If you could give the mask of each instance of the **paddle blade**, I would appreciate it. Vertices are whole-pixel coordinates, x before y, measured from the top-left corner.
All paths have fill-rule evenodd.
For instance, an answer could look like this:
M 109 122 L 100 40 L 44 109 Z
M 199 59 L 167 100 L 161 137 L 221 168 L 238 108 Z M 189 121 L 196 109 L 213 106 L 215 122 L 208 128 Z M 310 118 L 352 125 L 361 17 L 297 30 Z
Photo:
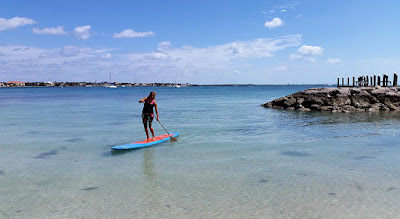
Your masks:
M 171 141 L 180 141 L 174 137 L 170 137 Z

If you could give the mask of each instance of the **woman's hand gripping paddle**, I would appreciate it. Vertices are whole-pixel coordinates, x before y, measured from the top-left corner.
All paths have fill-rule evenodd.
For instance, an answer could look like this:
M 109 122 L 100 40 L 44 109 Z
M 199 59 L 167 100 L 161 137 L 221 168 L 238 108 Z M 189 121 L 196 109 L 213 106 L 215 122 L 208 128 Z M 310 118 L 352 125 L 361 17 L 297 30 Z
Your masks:
M 169 134 L 167 135 L 171 135 L 169 133 L 162 124 L 159 120 L 158 118 L 157 120 L 165 131 Z M 179 140 L 174 137 L 170 136 L 171 141 L 177 141 Z

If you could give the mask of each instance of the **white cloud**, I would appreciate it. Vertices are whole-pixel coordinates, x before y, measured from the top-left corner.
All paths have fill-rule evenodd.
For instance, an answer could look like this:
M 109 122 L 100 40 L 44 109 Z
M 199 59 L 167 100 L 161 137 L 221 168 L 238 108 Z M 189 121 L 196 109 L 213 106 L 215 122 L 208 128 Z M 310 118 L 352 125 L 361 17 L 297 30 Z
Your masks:
M 112 55 L 109 53 L 107 53 L 101 56 L 103 60 L 104 59 L 111 59 Z
M 316 63 L 317 61 L 317 60 L 316 56 L 321 55 L 323 55 L 322 54 L 324 50 L 322 47 L 316 46 L 312 46 L 302 45 L 298 50 L 299 54 L 292 54 L 290 55 L 290 59 L 294 60 L 295 59 L 302 59 L 308 61 L 312 63 Z
M 210 80 L 223 80 L 224 75 L 229 74 L 235 71 L 248 72 L 251 67 L 247 62 L 251 60 L 266 58 L 273 56 L 277 52 L 285 49 L 289 47 L 294 47 L 299 45 L 301 41 L 301 35 L 293 35 L 274 39 L 265 38 L 248 41 L 238 41 L 230 42 L 225 44 L 212 46 L 203 48 L 198 48 L 190 46 L 185 46 L 178 48 L 170 48 L 156 52 L 138 54 L 137 52 L 126 56 L 127 69 L 135 69 L 135 72 L 143 72 L 143 75 L 149 75 L 145 72 L 154 75 L 166 74 L 163 77 L 168 78 L 168 74 L 174 74 L 177 72 L 182 72 L 188 77 L 196 78 L 197 82 L 207 80 L 210 84 Z M 162 43 L 162 45 L 169 45 L 169 43 Z
M 336 64 L 341 62 L 341 60 L 339 59 L 330 58 L 325 62 L 332 64 Z
M 57 26 L 59 27 L 51 28 L 46 28 L 42 29 L 34 28 L 33 31 L 34 33 L 41 34 L 57 35 L 61 35 L 68 34 L 64 31 L 64 27 L 62 26 Z
M 84 26 L 76 27 L 74 31 L 75 35 L 76 38 L 81 40 L 85 40 L 89 38 L 90 36 L 90 32 L 91 26 L 89 25 Z
M 145 32 L 135 32 L 135 31 L 131 29 L 127 29 L 125 30 L 124 30 L 120 33 L 114 33 L 113 37 L 116 38 L 128 38 L 143 37 L 152 36 L 156 35 L 151 31 Z
M 28 18 L 20 17 L 15 17 L 10 19 L 0 18 L 0 31 L 3 31 L 9 29 L 14 29 L 18 27 L 26 25 L 30 25 L 35 23 L 37 22 L 33 20 Z
M 290 54 L 290 59 L 294 60 L 292 59 L 299 59 L 304 57 L 302 55 L 294 54 Z
M 97 80 L 101 80 L 104 78 L 96 76 L 101 72 L 105 72 L 109 64 L 110 60 L 104 57 L 112 56 L 109 53 L 110 49 L 101 49 L 85 48 L 73 46 L 64 46 L 63 48 L 55 49 L 46 49 L 34 47 L 10 45 L 0 45 L 0 59 L 0 75 L 5 78 L 11 79 L 16 78 L 26 81 L 65 80 L 63 81 L 76 80 L 78 81 L 83 80 L 92 81 Z M 107 78 L 105 75 L 104 80 Z
M 165 50 L 170 48 L 171 44 L 169 41 L 165 41 L 160 43 L 159 42 L 157 50 L 160 51 Z
M 241 72 L 243 76 L 252 71 L 255 60 L 259 65 L 263 65 L 263 59 L 273 56 L 279 51 L 292 47 L 297 47 L 301 45 L 301 35 L 291 35 L 278 38 L 265 38 L 248 41 L 236 41 L 223 44 L 200 48 L 189 46 L 175 48 L 171 47 L 171 42 L 166 41 L 158 44 L 158 49 L 152 52 L 140 53 L 134 52 L 127 54 L 110 54 L 111 49 L 100 49 L 72 46 L 68 46 L 58 49 L 46 49 L 23 46 L 4 45 L 0 44 L 0 75 L 6 80 L 16 79 L 26 81 L 55 80 L 74 81 L 101 81 L 108 80 L 108 75 L 111 68 L 116 81 L 125 81 L 152 82 L 157 81 L 170 83 L 171 75 L 177 74 L 177 78 L 183 78 L 189 82 L 202 83 L 222 82 L 226 80 L 233 80 L 232 77 L 226 77 L 226 73 Z M 283 66 L 280 70 L 284 70 Z
M 308 56 L 302 58 L 305 58 L 303 59 L 312 63 L 316 63 L 317 61 L 316 57 Z
M 304 45 L 297 50 L 303 55 L 321 55 L 323 51 L 323 48 L 322 48 L 318 46 L 310 46 Z
M 283 10 L 287 11 L 285 10 L 295 11 L 297 6 L 300 3 L 298 2 L 289 2 L 289 3 L 281 5 L 277 5 L 273 8 L 279 9 L 283 11 Z
M 287 69 L 287 66 L 279 66 L 275 68 L 274 71 L 279 72 L 283 72 L 287 71 L 288 67 Z
M 282 20 L 280 18 L 276 17 L 274 18 L 270 21 L 266 21 L 264 25 L 266 27 L 270 29 L 278 27 L 283 25 L 284 24 Z

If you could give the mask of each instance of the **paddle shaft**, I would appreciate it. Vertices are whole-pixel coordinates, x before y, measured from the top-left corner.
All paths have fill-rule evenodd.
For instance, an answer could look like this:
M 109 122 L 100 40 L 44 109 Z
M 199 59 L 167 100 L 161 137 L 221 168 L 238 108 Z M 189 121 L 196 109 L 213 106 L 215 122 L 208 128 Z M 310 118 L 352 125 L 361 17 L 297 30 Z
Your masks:
M 171 135 L 169 133 L 159 120 L 157 120 L 165 131 L 169 134 L 167 135 Z
M 174 137 L 172 137 L 166 129 L 158 119 L 157 120 L 165 131 L 167 132 L 170 137 L 172 141 L 179 141 Z

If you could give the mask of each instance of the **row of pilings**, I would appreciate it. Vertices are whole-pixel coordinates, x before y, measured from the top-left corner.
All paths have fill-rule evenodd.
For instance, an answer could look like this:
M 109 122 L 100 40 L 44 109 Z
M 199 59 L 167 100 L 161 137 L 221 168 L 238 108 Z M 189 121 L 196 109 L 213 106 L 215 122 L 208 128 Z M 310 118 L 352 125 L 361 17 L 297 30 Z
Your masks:
M 397 73 L 394 73 L 392 80 L 393 81 L 389 81 L 389 76 L 385 74 L 384 73 L 382 77 L 377 75 L 371 76 L 366 75 L 355 77 L 354 75 L 352 78 L 352 82 L 350 77 L 344 78 L 346 77 L 338 78 L 337 81 L 337 87 L 358 87 L 379 86 L 385 87 L 392 86 L 398 86 L 398 77 Z

